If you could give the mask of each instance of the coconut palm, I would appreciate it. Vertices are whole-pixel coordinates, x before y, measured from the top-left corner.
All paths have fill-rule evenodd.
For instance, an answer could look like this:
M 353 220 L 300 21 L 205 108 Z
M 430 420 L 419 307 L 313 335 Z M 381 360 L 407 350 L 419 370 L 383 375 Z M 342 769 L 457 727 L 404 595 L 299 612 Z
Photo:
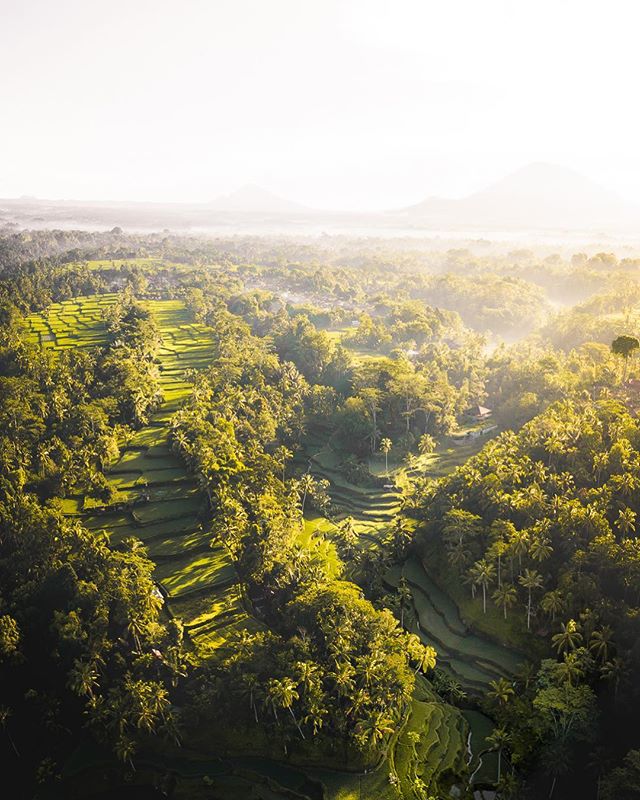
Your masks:
M 601 678 L 614 684 L 614 699 L 617 699 L 617 695 L 620 683 L 626 676 L 628 672 L 627 664 L 619 655 L 604 663 L 600 669 Z
M 420 437 L 418 445 L 418 449 L 421 455 L 428 455 L 432 453 L 436 446 L 436 440 L 429 434 L 424 434 Z
M 394 728 L 392 720 L 385 716 L 381 711 L 372 716 L 360 721 L 356 726 L 356 730 L 359 741 L 364 745 L 373 747 L 386 736 L 394 733 Z
M 635 532 L 636 528 L 636 522 L 637 514 L 631 509 L 627 507 L 620 510 L 615 524 L 621 534 L 622 538 L 626 538 L 631 533 Z
M 411 589 L 405 577 L 402 577 L 398 585 L 398 595 L 400 606 L 401 617 L 400 622 L 401 626 L 404 626 L 404 616 L 405 608 L 409 608 L 412 600 L 412 594 Z
M 559 588 L 548 592 L 544 595 L 541 601 L 541 607 L 545 613 L 551 615 L 552 622 L 555 622 L 556 614 L 560 613 L 564 610 L 565 604 L 564 598 Z
M 278 463 L 281 467 L 282 475 L 282 479 L 283 485 L 285 482 L 285 470 L 287 461 L 293 456 L 292 451 L 285 447 L 281 445 L 276 448 L 274 452 L 274 457 Z
M 495 567 L 485 559 L 477 561 L 472 570 L 472 574 L 474 582 L 482 587 L 483 599 L 483 612 L 486 613 L 486 594 L 488 586 L 493 582 L 495 575 Z
M 69 675 L 69 686 L 74 693 L 80 696 L 87 695 L 90 697 L 94 697 L 94 689 L 98 684 L 98 673 L 96 667 L 92 662 L 82 661 L 76 659 L 73 667 Z
M 520 571 L 522 568 L 522 557 L 527 555 L 529 547 L 529 539 L 527 531 L 515 529 L 510 538 L 509 545 L 509 549 L 512 559 L 517 557 Z
M 496 589 L 492 595 L 492 598 L 495 604 L 502 607 L 505 621 L 507 618 L 507 610 L 517 601 L 517 593 L 515 588 L 512 584 L 504 583 Z
M 308 471 L 301 476 L 298 482 L 298 491 L 302 493 L 301 506 L 302 515 L 304 513 L 307 496 L 315 490 L 316 482 L 313 476 Z
M 589 642 L 589 649 L 603 664 L 608 660 L 609 650 L 612 644 L 613 634 L 613 629 L 607 625 L 603 625 L 600 629 L 594 630 L 591 635 Z
M 392 447 L 392 441 L 386 437 L 381 440 L 380 445 L 380 450 L 384 453 L 385 457 L 385 472 L 387 477 L 389 476 L 388 465 L 388 454 Z
M 497 573 L 498 587 L 502 586 L 502 557 L 508 552 L 509 546 L 503 539 L 496 539 L 491 545 L 488 551 L 488 555 L 496 560 L 497 566 Z
M 538 537 L 532 541 L 529 547 L 529 553 L 532 559 L 540 563 L 550 557 L 553 551 L 553 549 L 548 538 L 544 537 Z
M 492 749 L 496 749 L 498 752 L 497 767 L 497 782 L 500 782 L 501 778 L 501 759 L 502 753 L 506 746 L 510 743 L 511 739 L 510 734 L 503 728 L 499 727 L 494 729 L 493 733 L 487 737 L 486 741 Z
M 447 553 L 450 563 L 461 572 L 468 564 L 471 558 L 471 552 L 464 542 L 456 542 L 447 548 Z
M 506 705 L 515 693 L 512 684 L 505 678 L 502 677 L 496 680 L 492 680 L 488 683 L 491 688 L 487 691 L 487 696 L 495 701 L 502 706 Z
M 563 660 L 558 666 L 558 673 L 569 685 L 573 685 L 574 680 L 578 680 L 584 675 L 584 671 L 576 654 L 565 652 Z
M 519 577 L 519 581 L 522 586 L 527 589 L 528 593 L 527 614 L 527 630 L 530 630 L 530 623 L 532 608 L 532 593 L 533 589 L 541 588 L 543 584 L 542 576 L 537 571 L 529 569 L 525 569 L 524 574 Z
M 561 631 L 552 636 L 552 643 L 558 653 L 564 653 L 575 650 L 582 643 L 582 634 L 580 633 L 578 624 L 574 619 L 569 619 L 566 624 L 561 622 Z
M 298 721 L 293 711 L 293 703 L 300 698 L 295 683 L 290 677 L 285 677 L 281 679 L 271 679 L 268 684 L 267 691 L 267 695 L 273 709 L 275 718 L 277 719 L 277 708 L 285 709 L 289 711 L 300 734 L 303 739 L 305 738 Z

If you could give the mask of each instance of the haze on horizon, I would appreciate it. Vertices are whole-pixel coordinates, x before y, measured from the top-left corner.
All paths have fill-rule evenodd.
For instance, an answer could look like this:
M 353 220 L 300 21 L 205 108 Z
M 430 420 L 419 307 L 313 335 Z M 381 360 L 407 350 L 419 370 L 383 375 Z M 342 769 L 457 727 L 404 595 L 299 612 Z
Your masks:
M 575 169 L 633 204 L 640 198 L 639 115 L 636 98 L 636 40 L 640 11 L 624 0 L 608 3 L 605 16 L 601 3 L 571 0 L 513 3 L 504 0 L 437 2 L 362 0 L 213 0 L 113 0 L 107 5 L 70 0 L 0 0 L 1 147 L 0 197 L 27 195 L 54 198 L 207 202 L 249 182 L 311 207 L 368 210 L 406 206 L 432 195 L 465 196 L 529 162 L 551 162 Z

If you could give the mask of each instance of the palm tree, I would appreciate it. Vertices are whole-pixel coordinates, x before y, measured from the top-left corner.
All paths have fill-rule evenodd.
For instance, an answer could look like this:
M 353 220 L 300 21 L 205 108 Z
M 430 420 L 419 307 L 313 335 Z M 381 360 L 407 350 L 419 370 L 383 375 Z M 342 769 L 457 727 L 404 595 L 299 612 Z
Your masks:
M 515 692 L 511 683 L 505 678 L 501 677 L 500 679 L 489 681 L 490 690 L 487 691 L 487 696 L 492 699 L 498 702 L 499 705 L 503 706 L 507 704 L 512 696 L 514 696 Z
M 525 569 L 524 574 L 519 577 L 519 581 L 522 586 L 528 590 L 527 617 L 527 630 L 530 630 L 530 622 L 532 606 L 532 590 L 534 589 L 541 588 L 543 584 L 542 576 L 537 571 L 529 569 Z
M 371 451 L 373 455 L 376 451 L 378 430 L 377 423 L 377 413 L 381 410 L 380 401 L 381 393 L 379 389 L 373 388 L 365 388 L 360 391 L 359 396 L 364 402 L 371 416 L 371 423 L 372 427 L 371 438 Z
M 400 604 L 401 618 L 400 620 L 401 626 L 404 626 L 404 614 L 405 608 L 410 606 L 412 599 L 412 594 L 411 589 L 404 575 L 400 580 L 398 586 L 398 595 Z
M 313 476 L 308 471 L 301 476 L 298 482 L 298 491 L 302 493 L 301 510 L 304 515 L 305 505 L 308 494 L 315 490 L 316 482 Z
M 628 672 L 626 663 L 622 658 L 618 656 L 604 663 L 599 671 L 604 680 L 612 682 L 614 685 L 614 699 L 617 699 L 617 695 L 620 683 Z
M 257 676 L 253 673 L 244 673 L 241 678 L 243 692 L 249 695 L 249 705 L 253 712 L 256 723 L 258 722 L 257 706 L 255 700 L 258 689 L 260 684 Z
M 436 662 L 436 652 L 434 648 L 423 644 L 420 639 L 416 634 L 410 634 L 407 643 L 407 650 L 410 660 L 417 665 L 415 672 L 421 671 L 426 672 L 435 668 Z
M 573 685 L 574 679 L 578 680 L 585 674 L 575 653 L 569 653 L 565 652 L 563 661 L 558 666 L 558 672 L 562 679 L 567 681 L 568 685 Z
M 492 598 L 495 603 L 503 608 L 504 618 L 506 621 L 507 617 L 507 609 L 511 607 L 517 600 L 517 593 L 515 588 L 512 584 L 504 583 L 494 591 Z
M 544 561 L 551 556 L 553 549 L 548 538 L 544 537 L 538 537 L 532 541 L 529 547 L 529 552 L 533 560 L 540 562 Z
M 11 715 L 11 710 L 7 707 L 0 706 L 0 727 L 4 730 L 6 735 L 13 750 L 17 757 L 20 757 L 20 754 L 12 737 L 8 729 L 8 722 Z
M 598 630 L 594 630 L 591 635 L 589 643 L 589 650 L 594 653 L 599 660 L 604 664 L 608 659 L 609 649 L 612 644 L 613 634 L 613 630 L 609 625 L 604 625 Z
M 488 586 L 493 582 L 495 575 L 495 567 L 485 559 L 481 559 L 475 564 L 472 570 L 474 583 L 482 586 L 483 600 L 483 611 L 486 615 L 486 594 Z
M 615 524 L 621 534 L 622 538 L 626 538 L 630 532 L 635 532 L 636 528 L 636 522 L 637 514 L 631 509 L 627 507 L 619 511 L 619 514 Z
M 528 531 L 515 529 L 510 539 L 509 546 L 512 558 L 518 558 L 519 570 L 522 568 L 522 557 L 528 553 L 529 543 Z
M 544 612 L 551 615 L 552 622 L 555 622 L 555 615 L 563 611 L 565 604 L 562 592 L 558 589 L 554 589 L 546 593 L 542 599 L 541 606 Z
M 385 470 L 387 478 L 389 477 L 388 464 L 388 454 L 392 447 L 392 441 L 386 437 L 381 440 L 380 447 L 385 456 Z
M 282 473 L 282 479 L 283 485 L 285 482 L 285 473 L 286 463 L 293 455 L 292 451 L 284 446 L 280 445 L 275 449 L 274 453 L 274 457 L 281 467 Z
M 582 643 L 582 636 L 579 630 L 578 622 L 570 618 L 567 623 L 561 623 L 561 631 L 552 637 L 552 643 L 558 653 L 563 653 L 575 650 Z
M 497 774 L 497 782 L 500 782 L 501 778 L 501 758 L 504 748 L 510 743 L 511 739 L 510 734 L 505 729 L 500 727 L 501 728 L 495 728 L 492 734 L 486 738 L 486 741 L 492 749 L 497 749 L 498 753 Z
M 420 438 L 418 445 L 418 449 L 421 455 L 428 455 L 432 453 L 436 446 L 436 442 L 434 438 L 429 434 L 424 433 Z
M 624 362 L 624 367 L 622 380 L 623 384 L 626 380 L 629 359 L 634 351 L 640 348 L 640 342 L 636 337 L 629 335 L 620 335 L 612 342 L 611 349 L 613 353 L 622 357 Z
M 285 676 L 283 679 L 270 679 L 267 689 L 267 694 L 273 709 L 275 718 L 277 719 L 277 707 L 285 709 L 289 711 L 303 740 L 305 737 L 297 720 L 293 711 L 293 703 L 300 698 L 295 683 L 291 678 Z
M 464 542 L 455 542 L 447 548 L 447 553 L 450 563 L 461 572 L 468 563 L 471 557 L 471 552 Z
M 94 689 L 97 685 L 98 673 L 93 663 L 76 659 L 73 668 L 70 673 L 69 682 L 69 686 L 74 693 L 80 696 L 87 695 L 92 698 L 94 694 Z
M 384 716 L 383 712 L 377 712 L 374 716 L 366 718 L 357 724 L 356 729 L 358 737 L 363 744 L 367 745 L 374 746 L 387 735 L 393 734 L 394 729 L 392 720 Z
M 502 579 L 501 570 L 502 558 L 509 549 L 507 543 L 502 539 L 496 539 L 491 545 L 488 552 L 491 557 L 496 559 L 497 565 L 497 571 L 498 587 L 502 586 Z

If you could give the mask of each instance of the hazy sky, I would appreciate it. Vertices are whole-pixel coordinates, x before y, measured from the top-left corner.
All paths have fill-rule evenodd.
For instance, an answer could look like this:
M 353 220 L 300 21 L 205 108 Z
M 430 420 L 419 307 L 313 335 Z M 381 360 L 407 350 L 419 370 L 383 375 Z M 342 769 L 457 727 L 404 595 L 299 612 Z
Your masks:
M 637 44 L 640 8 L 633 0 L 217 0 L 0 0 L 0 197 L 32 194 L 43 197 L 175 200 L 208 200 L 250 182 L 309 205 L 339 208 L 383 208 L 409 204 L 432 194 L 456 196 L 468 193 L 530 161 L 546 161 L 570 166 L 634 201 L 640 196 L 640 112 Z

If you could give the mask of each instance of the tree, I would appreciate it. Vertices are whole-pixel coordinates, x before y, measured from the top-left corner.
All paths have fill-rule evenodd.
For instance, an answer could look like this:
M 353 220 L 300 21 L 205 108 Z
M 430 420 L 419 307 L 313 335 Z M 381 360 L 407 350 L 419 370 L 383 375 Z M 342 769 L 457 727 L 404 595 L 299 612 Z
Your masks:
M 514 605 L 517 600 L 517 592 L 514 586 L 508 583 L 504 583 L 495 590 L 492 596 L 493 601 L 499 606 L 502 607 L 505 621 L 507 618 L 507 609 Z
M 535 537 L 529 546 L 529 553 L 532 559 L 538 562 L 542 562 L 550 557 L 553 551 L 553 549 L 548 538 L 544 537 Z
M 277 721 L 277 708 L 285 709 L 289 711 L 294 722 L 302 738 L 305 738 L 298 721 L 293 711 L 293 703 L 300 698 L 295 683 L 290 677 L 285 677 L 281 679 L 271 679 L 267 686 L 267 696 L 272 706 L 274 716 Z
M 584 674 L 584 670 L 581 661 L 575 652 L 569 653 L 565 652 L 564 655 L 563 660 L 558 666 L 558 673 L 562 679 L 573 685 L 574 681 L 578 681 Z
M 356 725 L 356 730 L 357 740 L 363 748 L 374 747 L 388 735 L 391 735 L 394 731 L 393 721 L 381 712 L 377 712 L 373 716 L 368 717 L 361 721 Z
M 483 559 L 475 563 L 471 571 L 471 576 L 474 583 L 482 586 L 483 600 L 483 611 L 486 615 L 486 595 L 487 589 L 494 579 L 495 575 L 495 567 L 485 559 Z
M 628 675 L 628 668 L 626 663 L 623 658 L 617 656 L 603 664 L 600 670 L 601 677 L 607 681 L 613 683 L 614 687 L 614 698 L 617 699 L 618 690 L 621 682 Z
M 275 449 L 274 453 L 274 457 L 281 467 L 282 473 L 282 479 L 283 485 L 285 482 L 285 470 L 287 461 L 294 455 L 291 450 L 284 446 L 280 445 Z
M 589 650 L 604 664 L 608 659 L 609 653 L 613 640 L 613 630 L 609 625 L 604 625 L 599 629 L 597 629 L 592 632 L 589 642 Z
M 298 491 L 302 493 L 301 504 L 301 511 L 304 515 L 305 506 L 308 495 L 312 493 L 316 486 L 316 480 L 308 471 L 301 476 L 298 482 Z
M 628 362 L 633 353 L 640 348 L 640 341 L 634 336 L 623 334 L 615 339 L 612 343 L 611 348 L 613 353 L 622 357 L 624 364 L 624 368 L 622 382 L 626 382 L 626 378 L 628 366 Z
M 527 589 L 528 593 L 527 614 L 527 630 L 530 630 L 530 622 L 532 607 L 532 593 L 533 589 L 541 588 L 543 584 L 542 576 L 537 571 L 529 569 L 525 569 L 524 574 L 519 577 L 519 581 L 522 586 Z
M 404 627 L 404 616 L 405 608 L 410 607 L 412 599 L 412 594 L 411 589 L 405 577 L 402 576 L 398 585 L 398 595 L 400 604 L 401 616 L 400 624 Z
M 370 416 L 371 422 L 371 432 L 370 436 L 371 442 L 371 452 L 375 454 L 377 447 L 377 438 L 378 434 L 377 415 L 381 408 L 380 402 L 381 398 L 381 391 L 375 388 L 365 388 L 360 391 L 359 396 L 364 403 Z
M 388 464 L 388 454 L 392 447 L 392 441 L 386 437 L 381 440 L 380 447 L 385 456 L 385 471 L 387 478 L 389 477 Z
M 528 553 L 529 545 L 529 537 L 527 531 L 514 529 L 509 542 L 509 547 L 512 559 L 517 557 L 520 570 L 522 567 L 522 557 Z
M 436 445 L 436 441 L 432 435 L 424 433 L 420 438 L 418 445 L 418 450 L 421 455 L 430 455 L 435 449 Z
M 580 633 L 578 624 L 574 619 L 569 619 L 567 623 L 561 623 L 561 631 L 552 636 L 552 643 L 558 653 L 564 653 L 575 650 L 579 646 L 582 641 L 582 634 Z
M 503 727 L 497 727 L 486 740 L 488 745 L 493 749 L 498 750 L 497 777 L 497 782 L 499 783 L 501 779 L 501 759 L 502 753 L 505 748 L 511 741 L 511 736 Z
M 635 532 L 636 528 L 636 522 L 637 514 L 631 509 L 627 507 L 620 510 L 615 524 L 621 534 L 622 538 L 626 538 L 631 533 Z
M 491 688 L 487 691 L 487 696 L 495 701 L 502 706 L 506 705 L 515 693 L 512 684 L 505 678 L 502 677 L 496 680 L 492 680 L 488 683 Z
M 564 610 L 565 602 L 562 593 L 559 589 L 554 589 L 546 593 L 543 597 L 540 605 L 544 612 L 551 615 L 552 622 L 555 622 L 556 614 L 560 613 Z

